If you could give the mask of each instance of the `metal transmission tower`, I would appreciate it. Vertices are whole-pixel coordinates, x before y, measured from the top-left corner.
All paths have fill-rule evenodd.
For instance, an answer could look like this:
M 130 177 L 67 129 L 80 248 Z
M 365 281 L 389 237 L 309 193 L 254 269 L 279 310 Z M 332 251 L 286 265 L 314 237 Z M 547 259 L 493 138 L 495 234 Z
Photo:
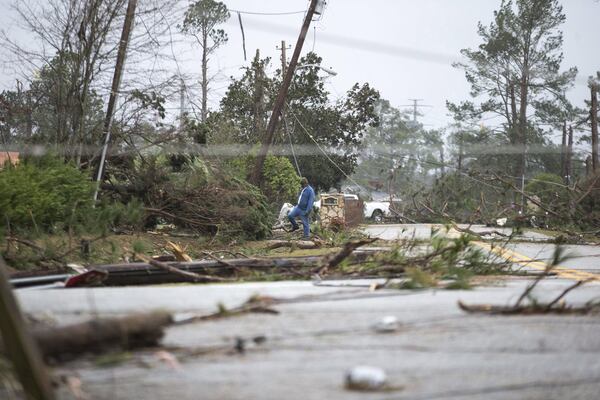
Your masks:
M 422 99 L 408 99 L 408 100 L 413 102 L 413 104 L 405 105 L 401 105 L 401 107 L 412 107 L 413 109 L 413 122 L 417 124 L 417 118 L 419 115 L 418 109 L 422 107 L 430 107 L 428 108 L 434 107 L 430 105 L 420 104 L 418 103 L 421 101 L 425 101 Z

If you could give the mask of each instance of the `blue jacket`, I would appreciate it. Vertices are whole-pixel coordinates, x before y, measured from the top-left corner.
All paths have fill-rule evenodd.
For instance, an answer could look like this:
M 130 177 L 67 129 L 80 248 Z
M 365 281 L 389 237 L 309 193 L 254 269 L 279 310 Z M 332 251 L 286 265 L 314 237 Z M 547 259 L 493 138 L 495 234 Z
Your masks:
M 315 197 L 315 193 L 312 187 L 309 185 L 302 189 L 300 193 L 297 206 L 304 215 L 308 214 L 312 210 Z

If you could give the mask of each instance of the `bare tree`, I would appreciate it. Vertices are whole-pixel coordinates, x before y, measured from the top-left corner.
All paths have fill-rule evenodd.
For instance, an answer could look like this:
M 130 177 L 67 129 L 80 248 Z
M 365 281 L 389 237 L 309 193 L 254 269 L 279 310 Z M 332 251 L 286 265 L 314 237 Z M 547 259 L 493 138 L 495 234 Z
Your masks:
M 23 90 L 25 101 L 21 101 L 34 116 L 32 140 L 39 143 L 54 145 L 68 157 L 80 162 L 86 146 L 96 147 L 101 139 L 103 115 L 103 101 L 110 93 L 110 80 L 114 68 L 121 29 L 125 15 L 127 0 L 20 0 L 14 2 L 13 11 L 18 30 L 0 31 L 0 42 L 5 61 L 23 81 L 29 82 L 30 90 Z M 136 89 L 142 92 L 153 91 L 160 94 L 166 88 L 173 75 L 172 71 L 158 71 L 156 59 L 169 57 L 164 53 L 173 43 L 173 37 L 168 34 L 171 28 L 183 16 L 182 7 L 176 7 L 178 0 L 141 0 L 136 17 L 139 23 L 130 40 L 129 53 L 132 67 L 127 69 L 121 91 L 129 94 Z M 130 96 L 123 96 L 119 107 L 122 112 L 131 111 L 126 105 L 130 100 Z M 121 114 L 122 121 L 126 121 L 128 117 Z

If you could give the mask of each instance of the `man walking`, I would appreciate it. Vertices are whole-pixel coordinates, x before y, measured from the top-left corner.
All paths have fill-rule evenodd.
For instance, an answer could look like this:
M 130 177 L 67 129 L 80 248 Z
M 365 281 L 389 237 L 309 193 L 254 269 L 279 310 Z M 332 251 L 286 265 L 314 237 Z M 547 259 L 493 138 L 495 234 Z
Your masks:
M 312 209 L 315 198 L 315 193 L 313 189 L 309 184 L 307 179 L 303 177 L 301 180 L 302 189 L 299 196 L 297 205 L 288 213 L 288 218 L 292 225 L 292 232 L 297 230 L 300 228 L 294 219 L 299 216 L 303 224 L 303 238 L 309 238 L 310 231 L 309 220 L 309 215 Z

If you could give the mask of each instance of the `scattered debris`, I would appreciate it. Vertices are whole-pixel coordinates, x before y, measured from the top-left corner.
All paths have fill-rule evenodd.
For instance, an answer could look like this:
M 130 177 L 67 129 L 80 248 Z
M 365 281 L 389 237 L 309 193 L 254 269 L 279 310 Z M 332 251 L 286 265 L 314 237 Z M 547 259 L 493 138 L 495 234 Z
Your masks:
M 294 240 L 270 240 L 266 242 L 266 248 L 270 250 L 285 247 L 295 248 L 300 249 L 314 249 L 322 247 L 323 243 L 319 240 L 314 240 L 310 241 L 306 240 L 302 240 L 298 241 Z
M 108 272 L 100 270 L 94 269 L 90 270 L 70 277 L 65 281 L 64 288 L 70 288 L 83 287 L 98 286 L 102 284 L 108 277 Z
M 385 371 L 381 368 L 369 366 L 356 366 L 346 373 L 345 382 L 346 389 L 360 391 L 379 391 L 384 389 L 387 382 L 387 377 Z
M 164 350 L 160 350 L 155 353 L 155 356 L 157 360 L 161 362 L 166 364 L 169 367 L 174 370 L 180 370 L 182 369 L 181 365 L 175 356 L 171 353 Z
M 82 386 L 82 382 L 80 378 L 75 376 L 63 376 L 63 381 L 69 391 L 73 396 L 77 400 L 87 400 L 91 397 L 83 391 Z
M 228 309 L 222 304 L 220 303 L 216 312 L 204 315 L 191 315 L 175 316 L 175 325 L 180 325 L 193 323 L 201 321 L 212 320 L 231 317 L 249 313 L 259 313 L 276 315 L 280 312 L 269 307 L 277 301 L 273 298 L 261 296 L 252 296 L 250 299 L 240 306 Z
M 386 316 L 381 318 L 377 323 L 373 325 L 373 330 L 378 333 L 390 333 L 394 332 L 398 330 L 400 326 L 398 319 L 394 316 Z
M 187 254 L 186 254 L 184 249 L 180 246 L 168 240 L 167 245 L 169 250 L 171 250 L 177 261 L 186 261 L 188 262 L 193 261 L 191 257 Z
M 530 297 L 533 290 L 542 280 L 550 275 L 560 256 L 560 249 L 556 249 L 554 262 L 546 268 L 544 272 L 537 277 L 535 281 L 528 286 L 513 306 L 497 306 L 488 304 L 478 305 L 468 305 L 459 300 L 457 305 L 464 311 L 470 313 L 480 313 L 506 315 L 525 314 L 523 315 L 538 314 L 588 314 L 594 312 L 600 311 L 600 304 L 596 302 L 589 302 L 584 305 L 579 307 L 569 306 L 564 302 L 564 298 L 568 293 L 593 279 L 579 281 L 565 289 L 563 292 L 549 303 L 540 303 Z M 523 306 L 523 302 L 527 297 L 531 300 L 529 304 Z

